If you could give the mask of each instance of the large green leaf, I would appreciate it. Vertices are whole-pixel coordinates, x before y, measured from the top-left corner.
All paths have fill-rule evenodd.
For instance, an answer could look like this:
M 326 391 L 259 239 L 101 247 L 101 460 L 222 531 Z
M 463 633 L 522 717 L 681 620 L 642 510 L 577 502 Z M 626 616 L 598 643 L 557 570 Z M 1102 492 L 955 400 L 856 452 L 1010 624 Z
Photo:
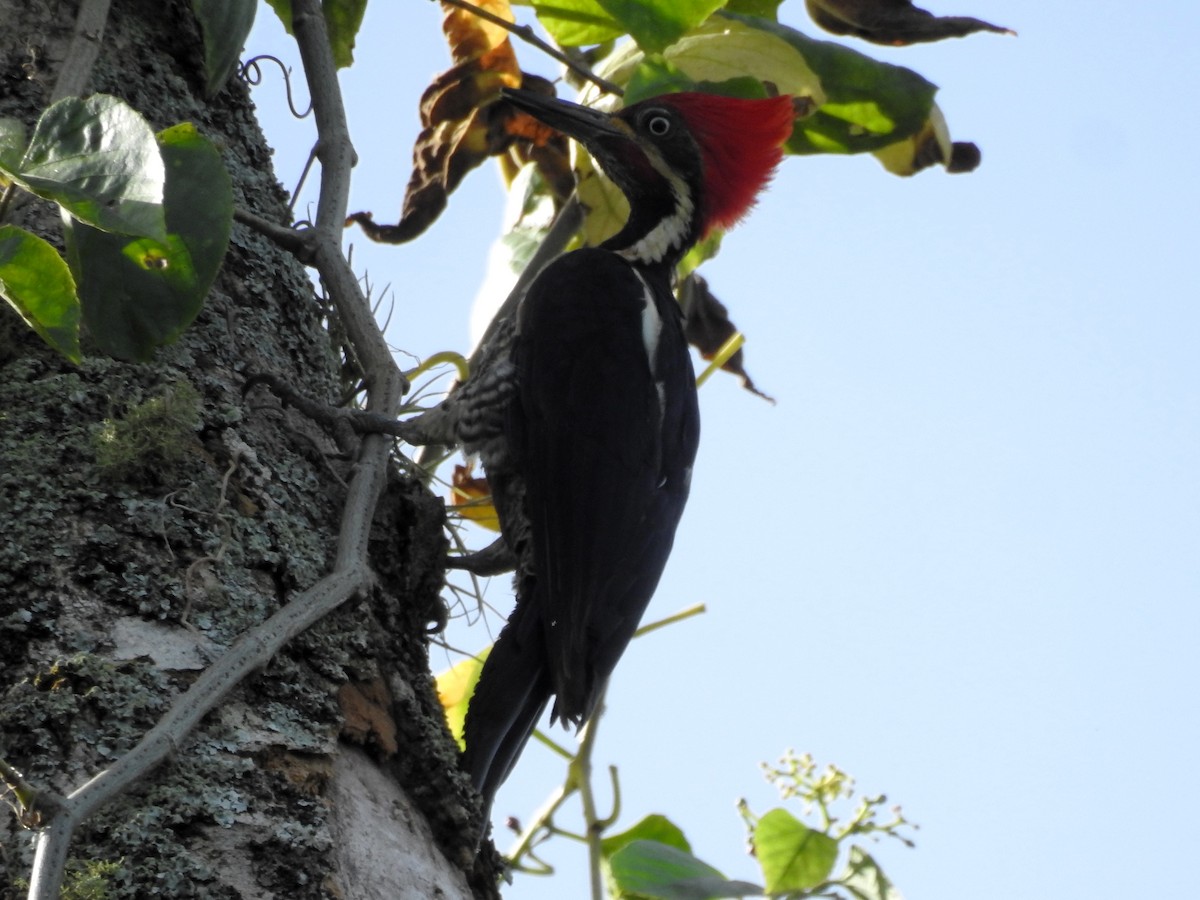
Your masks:
M 803 824 L 785 809 L 778 808 L 768 812 L 758 820 L 754 830 L 753 841 L 755 853 L 765 876 L 767 894 L 805 891 L 814 888 L 827 880 L 837 859 L 838 845 L 836 840 Z
M 683 850 L 652 840 L 634 840 L 611 856 L 609 863 L 612 879 L 617 889 L 617 898 L 632 896 L 658 898 L 662 900 L 705 900 L 762 895 L 762 887 L 745 882 L 728 880 L 722 873 Z
M 638 44 L 643 50 L 653 53 L 660 52 L 707 19 L 713 12 L 725 5 L 725 0 L 599 0 L 600 4 Z
M 68 256 L 79 286 L 87 329 L 105 353 L 124 359 L 147 360 L 158 346 L 175 340 L 199 312 L 228 245 L 233 206 L 231 181 L 214 146 L 187 123 L 163 131 L 158 137 L 167 166 L 165 199 L 168 234 L 165 241 L 114 235 L 68 219 L 66 229 Z
M 635 840 L 649 840 L 670 846 L 685 852 L 691 852 L 691 846 L 682 830 L 665 816 L 658 814 L 652 814 L 645 817 L 633 826 L 623 832 L 605 837 L 601 843 L 602 856 L 610 857 Z
M 747 21 L 768 23 L 763 20 L 744 20 L 723 14 L 713 18 L 681 38 L 665 50 L 662 56 L 674 69 L 693 82 L 725 82 L 748 77 L 770 82 L 781 92 L 808 99 L 818 106 L 826 100 L 820 78 L 796 47 L 767 30 L 749 25 Z M 622 86 L 628 85 L 635 72 L 646 64 L 646 56 L 634 43 L 627 43 L 609 55 L 598 69 L 598 74 Z M 596 105 L 600 100 L 599 90 L 589 83 L 580 94 L 580 101 L 587 105 Z
M 202 30 L 205 54 L 206 90 L 211 95 L 220 90 L 235 67 L 253 23 L 257 6 L 256 0 L 192 0 L 192 6 Z
M 335 63 L 338 68 L 350 66 L 353 62 L 353 50 L 357 33 L 361 25 L 367 0 L 322 0 L 322 6 Z M 268 5 L 273 9 L 289 34 L 293 34 L 292 25 L 292 0 L 267 0 Z
M 85 98 L 69 97 L 50 106 L 39 119 L 27 150 L 14 177 L 23 186 L 39 196 L 58 203 L 75 218 L 105 231 L 164 239 L 166 235 L 163 207 L 164 167 L 153 132 L 144 118 L 119 98 L 98 94 Z
M 787 149 L 793 154 L 874 152 L 889 171 L 906 176 L 932 161 L 949 161 L 953 149 L 944 120 L 933 101 L 936 87 L 912 70 L 878 61 L 839 44 L 812 39 L 791 28 L 769 20 L 722 12 L 666 49 L 661 60 L 650 60 L 631 42 L 607 57 L 597 73 L 630 89 L 629 102 L 657 91 L 691 89 L 714 90 L 714 84 L 731 84 L 748 76 L 773 85 L 781 92 L 808 100 L 816 110 L 800 119 Z M 589 85 L 581 92 L 581 102 L 590 105 L 602 102 L 598 90 Z
M 790 27 L 772 21 L 729 14 L 728 20 L 778 38 L 797 50 L 817 75 L 826 95 L 816 112 L 801 123 L 789 146 L 794 153 L 834 152 L 849 153 L 876 150 L 909 137 L 922 129 L 928 119 L 937 88 L 913 70 L 878 61 L 837 43 L 813 39 Z
M 79 335 L 80 306 L 72 277 L 67 265 L 54 248 L 43 239 L 13 225 L 0 225 L 0 293 L 31 327 L 53 348 L 74 362 L 80 362 Z

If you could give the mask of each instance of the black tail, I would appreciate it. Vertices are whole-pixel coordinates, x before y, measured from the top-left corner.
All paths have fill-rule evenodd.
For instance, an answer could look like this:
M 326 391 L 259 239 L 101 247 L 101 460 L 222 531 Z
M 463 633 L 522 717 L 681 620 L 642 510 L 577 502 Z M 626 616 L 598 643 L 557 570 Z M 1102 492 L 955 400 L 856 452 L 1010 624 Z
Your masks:
M 545 708 L 552 690 L 547 667 L 542 624 L 535 610 L 519 605 L 493 647 L 484 665 L 469 705 L 464 727 L 465 751 L 462 764 L 484 800 L 484 833 L 486 830 L 495 794 L 510 772 Z

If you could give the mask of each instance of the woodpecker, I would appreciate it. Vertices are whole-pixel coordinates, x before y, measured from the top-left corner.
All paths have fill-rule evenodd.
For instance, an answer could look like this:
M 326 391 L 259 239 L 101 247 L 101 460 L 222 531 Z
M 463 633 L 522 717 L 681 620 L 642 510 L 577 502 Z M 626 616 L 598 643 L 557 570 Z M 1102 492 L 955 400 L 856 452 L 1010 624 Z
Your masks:
M 630 216 L 618 233 L 597 247 L 574 250 L 549 264 L 532 282 L 512 322 L 500 329 L 491 370 L 471 379 L 441 414 L 459 441 L 479 454 L 488 474 L 506 542 L 516 562 L 516 605 L 482 669 L 465 721 L 464 768 L 484 799 L 485 825 L 492 801 L 552 697 L 551 720 L 580 727 L 593 712 L 661 577 L 685 505 L 699 438 L 699 417 L 694 373 L 672 284 L 676 265 L 685 253 L 713 228 L 730 226 L 747 212 L 782 157 L 782 145 L 792 133 L 794 113 L 790 97 L 749 100 L 694 93 L 663 95 L 609 114 L 538 94 L 505 89 L 506 101 L 582 144 L 629 200 Z

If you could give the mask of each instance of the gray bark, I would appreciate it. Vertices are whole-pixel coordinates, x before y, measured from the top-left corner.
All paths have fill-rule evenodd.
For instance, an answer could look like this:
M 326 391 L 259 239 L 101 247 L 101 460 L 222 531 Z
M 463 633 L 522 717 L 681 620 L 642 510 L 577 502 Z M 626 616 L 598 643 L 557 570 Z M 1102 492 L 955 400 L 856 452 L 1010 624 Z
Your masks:
M 5 304 L 0 317 L 0 755 L 38 786 L 66 795 L 130 749 L 195 678 L 237 638 L 328 572 L 351 466 L 323 431 L 257 390 L 244 399 L 241 385 L 252 372 L 276 373 L 331 403 L 341 394 L 346 363 L 327 325 L 333 317 L 296 261 L 256 233 L 236 224 L 225 266 L 196 324 L 148 365 L 126 364 L 92 354 L 75 367 L 46 347 Z M 464 872 L 473 864 L 472 804 L 432 691 L 426 648 L 428 626 L 442 617 L 442 506 L 419 486 L 394 475 L 376 513 L 371 550 L 377 585 L 292 641 L 266 668 L 242 683 L 161 766 L 83 825 L 72 844 L 67 886 L 95 877 L 111 897 L 470 897 Z M 189 120 L 221 147 L 239 205 L 273 221 L 286 222 L 285 202 L 244 86 L 236 81 L 212 99 L 204 97 L 200 43 L 188 3 L 116 0 L 85 92 L 115 93 L 140 111 L 156 130 Z M 75 23 L 76 3 L 0 0 L 0 113 L 32 124 L 49 99 Z M 32 835 L 7 814 L 0 818 L 0 899 L 21 897 L 31 858 Z M 32 202 L 18 211 L 19 223 L 57 243 L 56 212 Z M 486 876 L 476 894 L 494 893 Z

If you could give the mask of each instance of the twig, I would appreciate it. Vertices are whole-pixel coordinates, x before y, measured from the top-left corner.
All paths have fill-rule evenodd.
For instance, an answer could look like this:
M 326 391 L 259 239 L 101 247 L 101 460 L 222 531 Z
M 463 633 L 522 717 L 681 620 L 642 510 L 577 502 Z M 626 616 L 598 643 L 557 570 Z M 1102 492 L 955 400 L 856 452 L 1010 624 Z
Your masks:
M 536 812 L 528 825 L 521 831 L 516 843 L 506 854 L 506 858 L 514 863 L 531 852 L 535 839 L 542 830 L 550 827 L 554 815 L 578 788 L 569 778 L 564 783 L 559 785 Z
M 639 627 L 634 633 L 634 637 L 640 637 L 658 629 L 707 612 L 706 605 L 701 603 L 684 609 L 663 619 Z
M 550 56 L 581 78 L 594 84 L 604 93 L 624 96 L 624 90 L 617 85 L 597 75 L 587 67 L 571 59 L 550 44 L 538 37 L 530 25 L 518 25 L 492 13 L 466 0 L 440 0 L 444 5 L 453 6 L 468 12 L 488 22 L 504 29 Z

